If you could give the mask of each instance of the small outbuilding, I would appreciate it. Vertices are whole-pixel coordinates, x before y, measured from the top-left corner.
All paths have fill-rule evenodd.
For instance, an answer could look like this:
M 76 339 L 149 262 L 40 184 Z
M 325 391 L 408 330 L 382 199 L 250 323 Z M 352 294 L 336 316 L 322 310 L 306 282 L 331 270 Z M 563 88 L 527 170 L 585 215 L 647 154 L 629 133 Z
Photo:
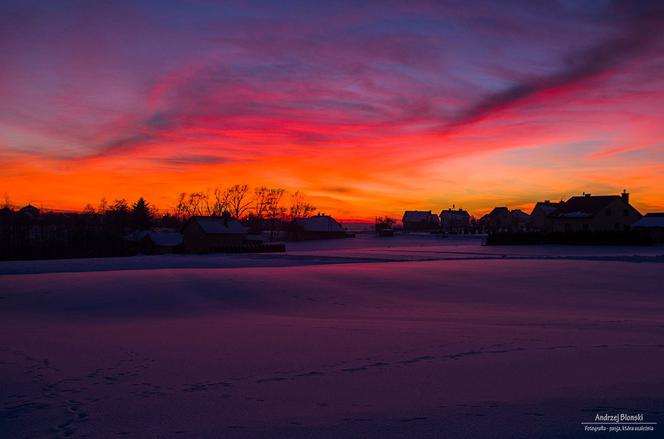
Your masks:
M 430 211 L 405 211 L 402 219 L 403 229 L 407 232 L 431 232 L 439 230 L 440 226 L 439 217 Z
M 639 231 L 645 233 L 647 233 L 652 241 L 658 243 L 664 243 L 664 212 L 657 213 L 649 213 L 638 220 L 632 225 L 632 230 Z
M 190 218 L 184 226 L 182 230 L 184 251 L 190 253 L 199 253 L 222 252 L 232 250 L 241 247 L 245 242 L 247 230 L 240 222 L 232 218 L 227 214 L 220 216 L 195 216 Z
M 332 239 L 352 237 L 353 235 L 346 232 L 340 223 L 330 216 L 322 214 L 318 214 L 314 216 L 306 218 L 296 218 L 293 222 L 293 229 L 292 238 L 297 240 L 322 239 Z

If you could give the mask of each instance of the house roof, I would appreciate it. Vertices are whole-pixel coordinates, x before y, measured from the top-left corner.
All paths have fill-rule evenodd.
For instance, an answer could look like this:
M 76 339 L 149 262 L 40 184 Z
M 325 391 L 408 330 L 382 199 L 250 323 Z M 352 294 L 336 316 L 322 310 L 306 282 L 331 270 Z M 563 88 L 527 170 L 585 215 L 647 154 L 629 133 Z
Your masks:
M 531 215 L 537 211 L 541 211 L 544 215 L 548 215 L 552 213 L 564 203 L 562 202 L 555 202 L 546 201 L 542 202 L 537 202 L 532 211 Z
M 530 217 L 531 216 L 519 209 L 515 209 L 510 212 L 513 218 L 520 221 L 524 221 L 529 219 Z
M 664 213 L 649 213 L 634 223 L 631 227 L 638 228 L 664 228 Z
M 296 224 L 300 225 L 305 231 L 314 232 L 343 232 L 343 227 L 333 218 L 327 215 L 316 215 L 308 218 L 296 218 L 295 220 Z
M 30 204 L 29 204 L 19 209 L 19 213 L 25 214 L 29 216 L 37 216 L 40 214 L 40 210 L 36 207 Z
M 504 214 L 509 214 L 509 209 L 506 207 L 496 207 L 487 215 Z
M 146 233 L 147 235 L 153 243 L 159 246 L 168 247 L 172 247 L 176 246 L 181 245 L 183 241 L 183 237 L 181 233 L 172 231 L 154 231 Z
M 582 196 L 576 196 L 572 197 L 550 214 L 551 217 L 558 218 L 591 218 L 605 209 L 608 205 L 617 200 L 622 200 L 620 195 L 598 196 L 584 195 Z
M 237 220 L 230 218 L 226 220 L 220 217 L 212 216 L 207 217 L 201 216 L 194 216 L 189 221 L 197 223 L 206 234 L 242 234 L 246 233 L 246 228 Z
M 441 218 L 444 216 L 447 216 L 453 218 L 461 218 L 470 217 L 469 213 L 465 210 L 461 209 L 456 210 L 450 209 L 446 209 L 448 210 L 442 210 L 440 214 Z
M 414 222 L 438 222 L 438 217 L 430 211 L 405 211 L 403 217 L 403 221 Z
M 124 236 L 124 241 L 136 242 L 144 238 L 148 235 L 149 231 L 145 230 L 136 230 Z

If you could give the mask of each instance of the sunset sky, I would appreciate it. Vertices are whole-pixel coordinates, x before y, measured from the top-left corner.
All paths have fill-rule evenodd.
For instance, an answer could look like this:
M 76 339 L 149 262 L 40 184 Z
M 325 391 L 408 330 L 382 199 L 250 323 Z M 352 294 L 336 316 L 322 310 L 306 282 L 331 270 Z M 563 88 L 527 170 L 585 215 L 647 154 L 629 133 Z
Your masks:
M 440 210 L 454 204 L 479 215 L 496 205 L 527 208 L 536 200 L 566 198 L 580 193 L 615 194 L 627 188 L 636 207 L 644 212 L 664 209 L 664 3 L 591 1 L 501 2 L 338 2 L 96 1 L 3 1 L 0 7 L 0 195 L 6 192 L 13 204 L 29 203 L 50 208 L 81 209 L 87 202 L 144 196 L 163 210 L 174 207 L 178 193 L 243 183 L 305 191 L 319 210 L 344 218 L 368 219 L 381 214 L 399 215 L 404 209 Z

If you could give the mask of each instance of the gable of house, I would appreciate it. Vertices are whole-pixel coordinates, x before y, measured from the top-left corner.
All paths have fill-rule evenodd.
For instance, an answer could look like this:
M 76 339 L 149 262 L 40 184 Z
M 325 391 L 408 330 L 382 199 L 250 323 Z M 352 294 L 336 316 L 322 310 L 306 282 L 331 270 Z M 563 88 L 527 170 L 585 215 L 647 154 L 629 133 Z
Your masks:
M 311 232 L 344 232 L 343 227 L 333 218 L 327 215 L 317 215 L 307 218 L 298 218 L 294 220 L 304 231 Z
M 557 209 L 562 206 L 563 202 L 555 202 L 546 201 L 542 202 L 537 202 L 531 213 L 531 217 L 544 217 L 549 215 Z

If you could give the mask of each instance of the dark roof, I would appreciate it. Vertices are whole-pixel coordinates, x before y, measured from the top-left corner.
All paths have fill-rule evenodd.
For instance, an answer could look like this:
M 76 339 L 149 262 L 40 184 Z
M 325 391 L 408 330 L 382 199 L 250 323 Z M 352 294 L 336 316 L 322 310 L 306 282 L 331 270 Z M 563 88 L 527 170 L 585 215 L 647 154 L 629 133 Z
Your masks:
M 643 217 L 637 221 L 631 226 L 634 228 L 647 228 L 645 229 L 655 228 L 659 229 L 664 228 L 664 213 L 657 213 L 653 214 L 648 214 Z
M 617 200 L 622 200 L 620 195 L 598 196 L 584 195 L 582 196 L 576 196 L 572 197 L 550 214 L 551 217 L 558 218 L 590 218 L 601 212 L 608 205 Z
M 211 216 L 195 216 L 190 218 L 185 227 L 191 222 L 196 222 L 206 234 L 245 234 L 247 229 L 236 220 L 231 218 L 225 219 L 221 217 Z
M 522 221 L 530 219 L 530 215 L 526 213 L 519 209 L 515 209 L 510 212 L 511 216 L 514 218 L 518 220 L 522 220 Z
M 496 207 L 486 216 L 494 217 L 492 216 L 499 215 L 509 215 L 510 213 L 509 209 L 506 207 Z
M 434 223 L 438 223 L 438 216 L 434 214 L 430 211 L 410 211 L 406 210 L 401 221 L 406 222 L 415 222 Z
M 552 213 L 564 203 L 562 201 L 558 202 L 545 201 L 543 202 L 537 202 L 532 210 L 531 215 L 537 211 L 541 211 L 544 215 L 548 215 Z
M 343 227 L 333 218 L 327 215 L 320 215 L 321 214 L 306 218 L 296 218 L 295 220 L 296 224 L 300 225 L 305 231 L 310 232 L 343 232 Z

